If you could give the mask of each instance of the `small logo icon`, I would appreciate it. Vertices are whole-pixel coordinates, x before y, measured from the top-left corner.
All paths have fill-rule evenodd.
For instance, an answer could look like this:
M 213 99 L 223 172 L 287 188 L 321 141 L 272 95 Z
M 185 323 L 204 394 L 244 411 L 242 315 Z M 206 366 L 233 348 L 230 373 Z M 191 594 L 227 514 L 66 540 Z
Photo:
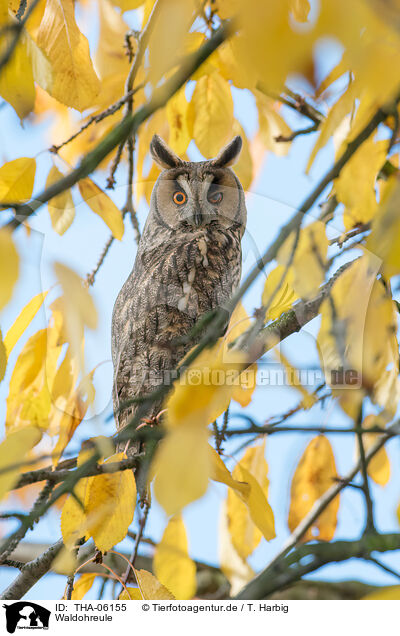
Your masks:
M 6 628 L 9 634 L 14 634 L 16 629 L 48 629 L 49 621 L 51 612 L 47 609 L 37 604 L 30 602 L 14 602 L 14 603 L 2 606 L 5 608 L 6 616 Z

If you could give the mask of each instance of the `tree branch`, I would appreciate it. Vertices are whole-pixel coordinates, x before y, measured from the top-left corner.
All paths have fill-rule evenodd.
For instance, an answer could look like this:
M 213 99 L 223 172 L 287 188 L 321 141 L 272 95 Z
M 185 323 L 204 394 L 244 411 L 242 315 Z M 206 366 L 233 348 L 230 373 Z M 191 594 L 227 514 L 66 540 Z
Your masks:
M 303 576 L 310 573 L 331 562 L 338 562 L 353 558 L 368 559 L 370 554 L 376 551 L 383 552 L 400 549 L 400 532 L 390 534 L 365 534 L 359 540 L 349 541 L 322 542 L 299 546 L 292 554 L 285 555 L 268 568 L 268 578 L 265 570 L 248 584 L 240 592 L 234 599 L 263 599 L 299 580 Z
M 80 180 L 90 175 L 107 155 L 119 144 L 135 133 L 143 122 L 168 101 L 202 64 L 233 32 L 232 22 L 227 21 L 196 51 L 185 59 L 180 69 L 169 79 L 164 82 L 160 87 L 156 88 L 150 101 L 133 114 L 125 118 L 111 131 L 105 137 L 99 144 L 82 159 L 78 167 L 47 188 L 28 203 L 18 207 L 18 217 L 8 222 L 5 227 L 16 229 L 42 206 L 55 196 L 70 188 Z
M 33 0 L 26 13 L 24 18 L 20 21 L 18 20 L 20 11 L 24 12 L 23 3 L 22 1 L 17 14 L 17 21 L 5 25 L 7 29 L 14 31 L 14 35 L 0 60 L 0 72 L 7 64 L 11 58 L 15 50 L 21 36 L 24 27 L 27 21 L 39 2 L 39 0 Z
M 63 546 L 63 541 L 61 539 L 51 546 L 42 554 L 35 559 L 25 564 L 22 569 L 21 572 L 9 587 L 4 591 L 0 597 L 3 600 L 12 600 L 22 598 L 31 587 L 44 575 L 48 572 L 55 558 L 59 553 Z
M 358 555 L 348 553 L 346 546 L 352 544 L 354 550 L 360 545 L 377 545 L 358 556 L 365 559 L 373 550 L 382 551 L 400 549 L 400 535 L 379 535 L 375 533 L 365 533 L 359 541 L 351 542 L 321 543 L 316 545 L 324 547 L 320 549 L 314 545 L 298 547 L 294 554 L 304 554 L 304 548 L 315 548 L 318 558 L 310 563 L 311 569 L 304 569 L 300 566 L 292 571 L 289 553 L 295 548 L 308 529 L 313 525 L 320 515 L 335 498 L 354 478 L 361 469 L 361 460 L 341 481 L 334 484 L 315 503 L 310 511 L 303 519 L 284 545 L 281 551 L 266 568 L 244 587 L 236 598 L 263 598 L 274 590 L 289 584 L 307 573 L 317 569 L 329 561 L 344 560 Z M 378 440 L 365 456 L 366 465 L 385 444 L 388 438 L 386 437 Z M 397 547 L 387 547 L 387 543 L 382 537 L 391 537 Z M 334 546 L 331 551 L 329 560 L 320 561 L 325 558 L 330 545 Z M 398 421 L 387 428 L 389 432 L 399 426 Z M 282 581 L 282 577 L 285 582 L 276 587 L 278 578 Z M 285 567 L 289 567 L 289 571 L 284 571 Z M 341 544 L 343 548 L 342 553 L 339 547 Z M 295 562 L 298 557 L 293 557 Z M 288 556 L 289 561 L 285 561 Z

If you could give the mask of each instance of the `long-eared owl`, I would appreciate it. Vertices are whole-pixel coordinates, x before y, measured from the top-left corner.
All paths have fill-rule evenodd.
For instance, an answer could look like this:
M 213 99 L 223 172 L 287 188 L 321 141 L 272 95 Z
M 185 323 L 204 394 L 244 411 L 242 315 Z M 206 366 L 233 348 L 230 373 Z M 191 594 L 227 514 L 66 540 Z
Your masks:
M 132 406 L 118 413 L 118 406 L 127 400 L 149 394 L 161 383 L 169 382 L 170 373 L 196 341 L 185 338 L 203 314 L 222 306 L 229 300 L 239 283 L 241 274 L 241 240 L 246 226 L 246 210 L 243 190 L 237 177 L 230 167 L 238 158 L 242 144 L 241 137 L 236 137 L 212 160 L 197 162 L 182 161 L 159 136 L 153 136 L 150 148 L 151 156 L 163 169 L 153 188 L 149 213 L 139 245 L 134 267 L 118 295 L 112 316 L 112 356 L 114 368 L 113 401 L 118 430 L 124 427 L 131 419 L 136 407 Z M 147 417 L 156 416 L 161 407 L 160 402 L 151 404 Z

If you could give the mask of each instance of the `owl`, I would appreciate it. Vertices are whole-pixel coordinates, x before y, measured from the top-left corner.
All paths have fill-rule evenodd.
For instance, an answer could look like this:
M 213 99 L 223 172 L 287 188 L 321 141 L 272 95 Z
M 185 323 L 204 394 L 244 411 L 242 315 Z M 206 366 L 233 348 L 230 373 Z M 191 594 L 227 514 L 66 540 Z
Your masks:
M 244 195 L 240 182 L 231 168 L 240 154 L 242 140 L 238 135 L 212 160 L 197 162 L 182 161 L 159 136 L 155 135 L 150 143 L 150 153 L 153 160 L 163 169 L 153 189 L 148 217 L 142 235 L 133 269 L 118 295 L 112 315 L 112 357 L 114 369 L 113 392 L 113 404 L 118 429 L 125 427 L 131 420 L 137 406 L 133 405 L 119 412 L 118 407 L 127 400 L 149 394 L 161 384 L 170 383 L 178 363 L 196 343 L 196 339 L 185 338 L 204 314 L 226 304 L 239 284 L 241 273 L 241 240 L 246 226 L 246 211 Z M 155 418 L 163 406 L 159 401 L 149 407 L 147 418 Z M 131 452 L 136 445 L 131 443 Z

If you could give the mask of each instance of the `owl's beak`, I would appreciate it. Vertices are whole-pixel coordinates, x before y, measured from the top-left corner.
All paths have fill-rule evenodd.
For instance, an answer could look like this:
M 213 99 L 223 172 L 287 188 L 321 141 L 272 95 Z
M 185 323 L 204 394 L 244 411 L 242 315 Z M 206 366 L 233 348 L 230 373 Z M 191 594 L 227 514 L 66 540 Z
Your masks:
M 194 224 L 194 225 L 198 227 L 202 225 L 203 221 L 203 217 L 202 212 L 200 206 L 197 206 L 194 212 L 193 218 Z

